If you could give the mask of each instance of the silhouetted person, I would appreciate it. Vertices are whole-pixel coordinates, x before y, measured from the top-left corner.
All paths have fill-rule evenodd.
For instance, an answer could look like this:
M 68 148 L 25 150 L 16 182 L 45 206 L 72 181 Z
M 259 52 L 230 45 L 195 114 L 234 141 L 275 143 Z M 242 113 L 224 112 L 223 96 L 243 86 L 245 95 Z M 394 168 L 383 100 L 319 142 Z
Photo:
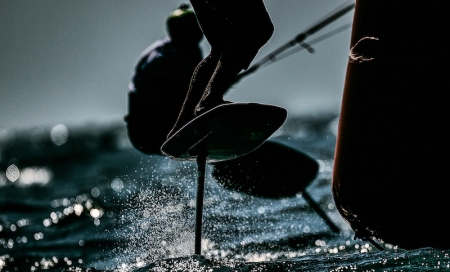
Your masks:
M 204 36 L 198 24 L 194 11 L 190 9 L 188 5 L 184 4 L 171 13 L 166 21 L 168 36 L 162 38 L 151 45 L 143 52 L 136 66 L 132 80 L 129 85 L 129 113 L 125 119 L 127 123 L 128 135 L 134 147 L 146 154 L 160 154 L 160 148 L 177 117 L 186 95 L 194 69 L 203 58 L 199 44 Z
M 169 137 L 187 123 L 200 114 L 214 107 L 224 103 L 231 103 L 223 101 L 223 95 L 241 71 L 247 69 L 259 50 L 272 36 L 274 29 L 272 22 L 262 0 L 190 0 L 204 34 L 211 47 L 209 55 L 198 64 L 193 76 L 184 102 L 179 115 L 177 121 L 168 136 Z

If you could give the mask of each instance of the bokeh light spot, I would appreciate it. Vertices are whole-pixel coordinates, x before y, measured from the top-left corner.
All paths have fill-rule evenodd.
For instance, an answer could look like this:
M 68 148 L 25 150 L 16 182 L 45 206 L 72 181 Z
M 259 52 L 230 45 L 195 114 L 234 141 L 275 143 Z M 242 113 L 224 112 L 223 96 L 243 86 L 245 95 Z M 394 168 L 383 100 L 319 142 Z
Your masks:
M 19 168 L 15 165 L 13 164 L 9 166 L 8 167 L 6 170 L 6 176 L 11 182 L 15 182 L 19 178 L 20 174 Z
M 19 185 L 24 186 L 36 185 L 40 185 L 43 186 L 48 184 L 51 180 L 53 176 L 53 174 L 48 168 L 32 167 L 28 167 L 20 171 L 20 176 L 18 180 Z
M 50 135 L 52 140 L 55 145 L 60 146 L 64 144 L 68 139 L 69 135 L 69 131 L 67 127 L 63 124 L 59 124 L 52 128 Z
M 52 223 L 50 219 L 45 219 L 44 221 L 43 219 L 43 224 L 45 227 L 49 227 L 51 224 Z
M 83 207 L 81 204 L 75 204 L 73 208 L 75 212 L 76 215 L 80 216 L 83 211 L 84 208 Z
M 111 183 L 111 187 L 114 191 L 119 192 L 123 189 L 124 185 L 123 187 L 123 181 L 119 178 L 115 178 Z
M 98 218 L 100 215 L 100 211 L 97 209 L 91 209 L 90 211 L 90 215 L 95 218 Z
M 95 188 L 92 188 L 91 192 L 92 196 L 97 197 L 100 195 L 100 191 L 97 187 L 93 187 Z
M 0 187 L 5 186 L 6 184 L 7 179 L 5 173 L 1 171 L 0 172 Z
M 313 125 L 309 124 L 303 124 L 299 129 L 298 134 L 297 132 L 297 137 L 304 141 L 308 141 L 306 142 L 312 141 L 316 138 L 317 134 L 317 130 L 316 129 Z
M 328 127 L 331 132 L 335 135 L 337 136 L 338 133 L 339 119 L 340 118 L 336 118 L 334 119 L 330 122 Z

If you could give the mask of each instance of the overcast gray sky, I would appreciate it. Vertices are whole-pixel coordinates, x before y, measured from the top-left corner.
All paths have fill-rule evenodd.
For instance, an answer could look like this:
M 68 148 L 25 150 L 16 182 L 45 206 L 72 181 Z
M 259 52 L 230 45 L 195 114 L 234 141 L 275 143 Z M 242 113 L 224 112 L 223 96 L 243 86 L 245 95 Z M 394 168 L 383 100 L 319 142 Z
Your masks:
M 17 128 L 53 125 L 62 123 L 69 124 L 122 118 L 127 113 L 127 87 L 134 67 L 142 51 L 151 43 L 165 35 L 165 19 L 170 12 L 186 1 L 172 0 L 135 0 L 131 1 L 117 0 L 2 0 L 0 4 L 0 128 Z M 290 116 L 318 111 L 339 111 L 348 56 L 351 30 L 347 30 L 314 45 L 315 54 L 302 51 L 268 66 L 245 78 L 228 93 L 225 99 L 238 102 L 257 102 L 277 105 L 287 108 Z M 265 3 L 275 25 L 275 32 L 272 38 L 260 51 L 254 61 L 257 61 L 311 26 L 348 0 L 266 0 Z M 353 17 L 353 10 L 306 40 L 311 40 L 333 29 L 351 22 Z M 204 54 L 208 54 L 209 46 L 204 40 L 202 46 Z

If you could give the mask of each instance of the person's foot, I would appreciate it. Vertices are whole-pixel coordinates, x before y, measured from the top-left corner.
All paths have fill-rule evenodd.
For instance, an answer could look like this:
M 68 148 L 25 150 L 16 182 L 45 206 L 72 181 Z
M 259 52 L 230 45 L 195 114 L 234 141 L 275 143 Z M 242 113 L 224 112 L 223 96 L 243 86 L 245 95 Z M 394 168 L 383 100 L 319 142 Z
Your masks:
M 190 113 L 189 111 L 183 111 L 180 115 L 175 125 L 172 129 L 167 135 L 167 139 L 169 138 L 185 125 L 194 119 L 198 116 L 207 111 L 220 105 L 234 103 L 234 102 L 222 100 L 222 101 L 213 104 L 213 103 L 209 104 L 205 106 L 198 104 L 194 111 L 195 112 Z
M 235 102 L 233 102 L 224 100 L 220 100 L 218 103 L 217 101 L 214 103 L 205 103 L 204 101 L 199 103 L 196 107 L 194 112 L 195 116 L 198 116 L 205 112 L 206 112 L 218 106 L 225 104 L 230 104 Z

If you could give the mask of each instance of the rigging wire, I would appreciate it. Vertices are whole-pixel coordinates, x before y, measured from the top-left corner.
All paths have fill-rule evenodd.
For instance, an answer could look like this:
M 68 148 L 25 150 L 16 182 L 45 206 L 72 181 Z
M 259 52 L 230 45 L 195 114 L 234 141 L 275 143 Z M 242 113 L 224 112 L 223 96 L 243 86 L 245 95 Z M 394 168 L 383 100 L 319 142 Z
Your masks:
M 259 67 L 264 67 L 290 56 L 294 54 L 304 50 L 308 50 L 312 54 L 311 49 L 314 50 L 311 46 L 316 44 L 335 35 L 348 29 L 352 27 L 352 23 L 348 23 L 344 25 L 343 25 L 328 32 L 320 36 L 305 43 L 305 46 L 301 45 L 298 47 L 296 47 L 287 51 L 280 53 L 280 55 L 272 59 L 271 62 L 267 62 L 259 65 Z
M 312 40 L 308 43 L 304 41 L 307 37 L 313 34 L 351 10 L 355 7 L 354 0 L 350 0 L 340 5 L 306 30 L 287 43 L 283 45 L 264 57 L 246 70 L 238 75 L 233 83 L 233 86 L 244 77 L 254 72 L 268 62 L 274 62 L 296 53 L 305 49 L 310 53 L 314 53 L 314 49 L 310 46 L 324 40 L 350 27 L 351 23 L 345 25 L 335 29 L 317 38 Z M 301 46 L 287 52 L 285 51 L 296 45 Z M 279 58 L 279 54 L 283 54 Z M 352 4 L 346 4 L 350 2 Z

